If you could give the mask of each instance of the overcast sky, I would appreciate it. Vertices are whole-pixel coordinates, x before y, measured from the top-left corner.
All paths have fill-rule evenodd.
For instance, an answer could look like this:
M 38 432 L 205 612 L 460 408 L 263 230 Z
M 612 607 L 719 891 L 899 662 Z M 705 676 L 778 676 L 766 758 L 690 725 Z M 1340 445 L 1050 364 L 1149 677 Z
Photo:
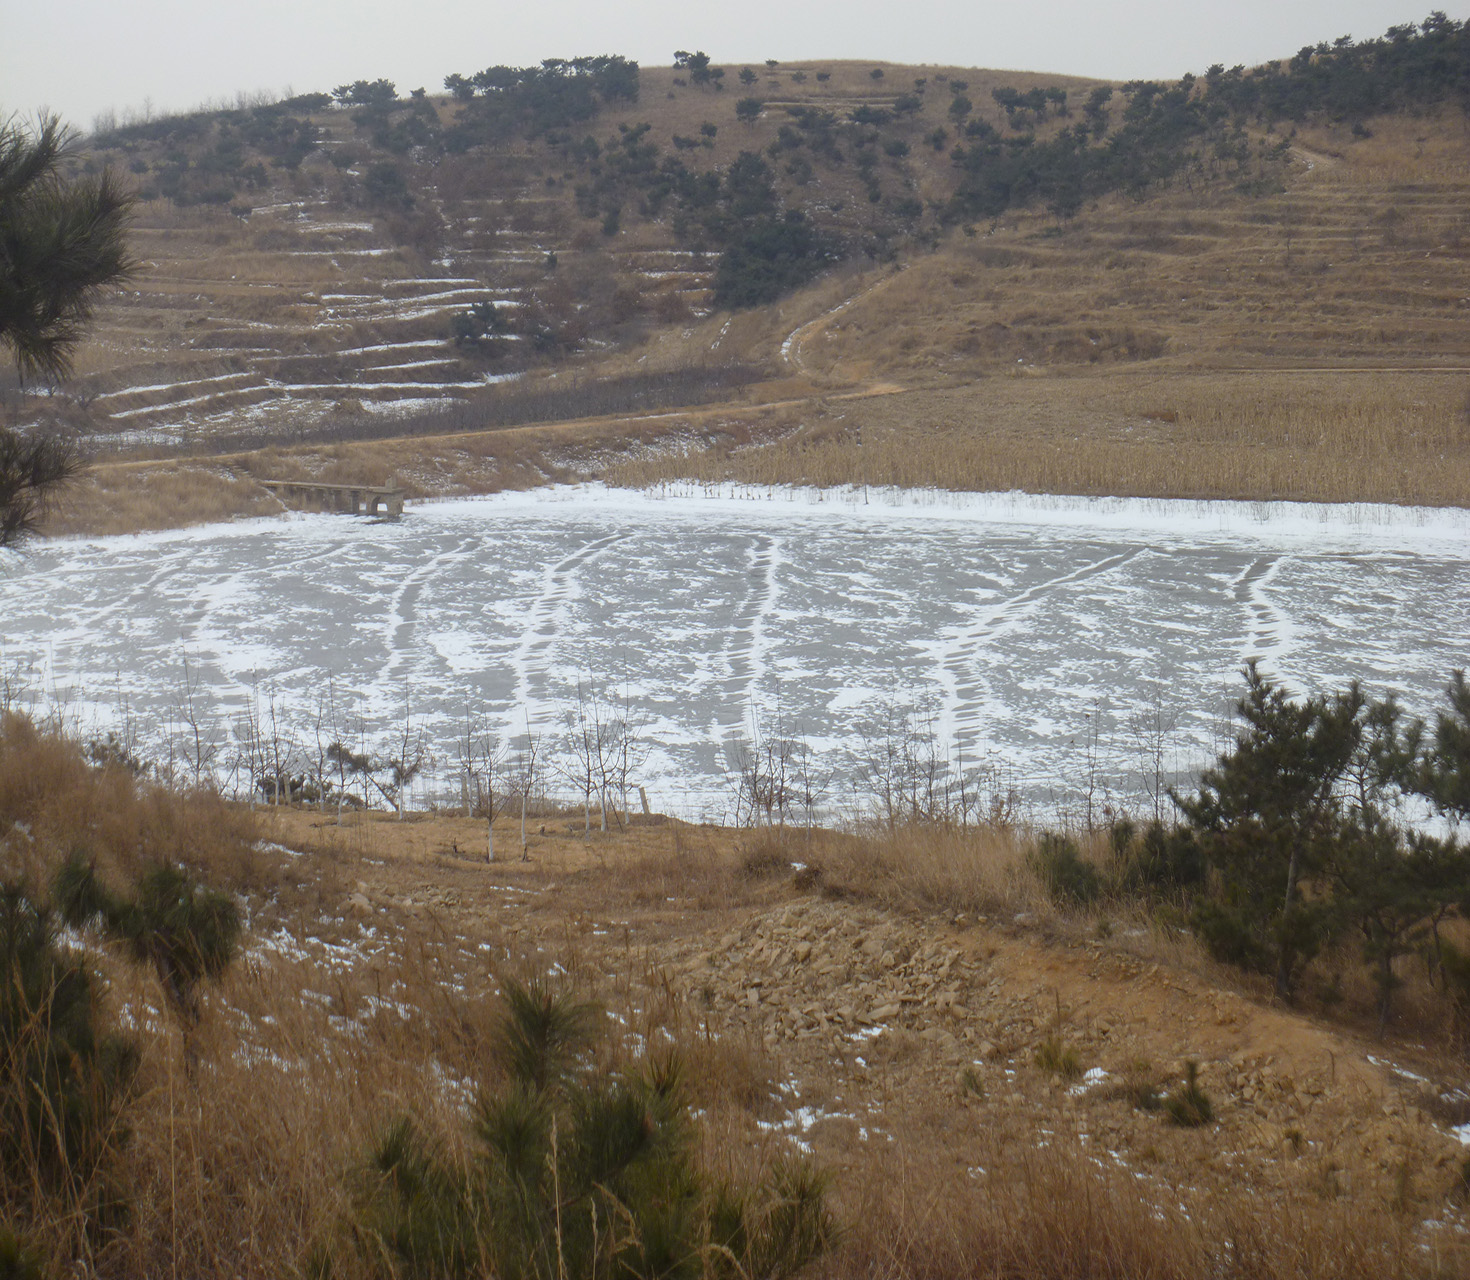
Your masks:
M 256 91 L 323 91 L 357 78 L 394 80 L 401 94 L 420 85 L 436 93 L 449 72 L 470 73 L 493 64 L 528 65 L 555 56 L 617 52 L 647 65 L 667 65 L 675 49 L 706 49 L 718 64 L 848 58 L 1042 71 L 1118 79 L 1174 77 L 1215 63 L 1253 65 L 1347 33 L 1364 40 L 1429 12 L 1403 0 L 953 0 L 574 0 L 99 0 L 0 0 L 0 112 L 32 115 L 45 106 L 85 130 L 101 109 L 175 111 Z M 1470 17 L 1470 4 L 1440 2 L 1452 18 Z

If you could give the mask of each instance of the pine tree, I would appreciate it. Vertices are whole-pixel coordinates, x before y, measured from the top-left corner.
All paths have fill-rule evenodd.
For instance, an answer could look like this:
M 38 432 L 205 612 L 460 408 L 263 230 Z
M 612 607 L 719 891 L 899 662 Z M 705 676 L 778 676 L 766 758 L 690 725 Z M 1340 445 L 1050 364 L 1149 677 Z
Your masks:
M 1362 743 L 1365 700 L 1355 683 L 1344 693 L 1297 702 L 1260 672 L 1253 660 L 1246 668 L 1247 691 L 1236 706 L 1243 722 L 1232 749 L 1201 775 L 1199 791 L 1192 799 L 1173 794 L 1219 880 L 1219 892 L 1196 905 L 1194 925 L 1216 957 L 1274 973 L 1277 995 L 1289 1000 L 1299 967 L 1317 951 L 1335 925 L 1331 900 L 1300 894 L 1302 880 L 1323 874 L 1343 833 L 1337 790 Z
M 1464 670 L 1454 670 L 1447 691 L 1449 711 L 1439 713 L 1432 745 L 1426 752 L 1417 787 L 1441 812 L 1459 822 L 1470 822 L 1470 687 Z
M 107 1186 L 105 1166 L 127 1137 L 118 1115 L 138 1058 L 131 1043 L 101 1026 L 97 981 L 82 957 L 59 946 L 56 913 L 22 881 L 0 882 L 0 1178 L 12 1186 L 28 1188 L 36 1184 L 73 1202 L 80 1196 L 89 1217 L 106 1217 L 116 1200 Z
M 132 198 L 110 174 L 67 181 L 61 172 L 75 137 L 53 117 L 43 116 L 33 132 L 14 122 L 0 124 L 0 346 L 9 347 L 21 374 L 55 381 L 69 374 L 73 350 L 92 314 L 99 290 L 124 278 L 133 269 L 122 238 Z M 0 547 L 14 543 L 33 531 L 49 496 L 79 470 L 75 453 L 55 439 L 22 437 L 8 428 L 0 428 Z
M 803 1162 L 781 1162 L 755 1185 L 707 1185 L 694 1160 L 695 1136 L 678 1061 L 672 1054 L 646 1056 L 624 1073 L 598 1069 L 592 1056 L 601 1019 L 593 1005 L 538 981 L 507 984 L 505 1012 L 497 1029 L 495 1052 L 507 1079 L 478 1093 L 470 1126 L 475 1149 L 467 1160 L 456 1160 L 415 1122 L 401 1118 L 379 1138 L 359 1178 L 348 1235 L 364 1256 L 398 1277 L 465 1277 L 492 1274 L 510 1280 L 708 1277 L 712 1280 L 792 1276 L 831 1245 L 834 1233 L 823 1176 Z

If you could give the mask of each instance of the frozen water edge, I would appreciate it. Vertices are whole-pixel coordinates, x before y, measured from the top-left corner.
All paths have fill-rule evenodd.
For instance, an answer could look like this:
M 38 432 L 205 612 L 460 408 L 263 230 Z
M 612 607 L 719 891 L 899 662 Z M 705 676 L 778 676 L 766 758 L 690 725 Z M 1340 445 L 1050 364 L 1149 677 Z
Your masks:
M 831 488 L 721 484 L 672 483 L 645 490 L 618 489 L 594 482 L 480 496 L 421 500 L 409 504 L 415 519 L 457 518 L 468 509 L 483 509 L 489 514 L 526 514 L 588 504 L 610 517 L 673 516 L 700 514 L 738 515 L 741 519 L 786 522 L 793 516 L 838 516 L 870 523 L 952 521 L 962 524 L 1141 534 L 1226 537 L 1286 546 L 1307 543 L 1317 549 L 1402 550 L 1449 554 L 1470 560 L 1470 509 L 1379 504 L 1329 504 L 1296 502 L 1133 498 L 853 486 Z M 339 527 L 336 517 L 289 512 L 279 516 L 100 539 L 84 536 L 56 541 L 210 541 L 227 536 L 248 536 L 279 522 L 325 520 L 329 528 Z M 0 548 L 0 568 L 21 553 Z
M 1182 714 L 1177 763 L 1185 769 L 1208 757 L 1222 708 L 1239 693 L 1239 665 L 1254 655 L 1295 689 L 1332 689 L 1359 675 L 1371 693 L 1394 691 L 1415 715 L 1427 712 L 1451 667 L 1468 664 L 1470 516 L 1455 510 L 1038 497 L 1034 495 L 676 486 L 640 493 L 592 485 L 416 504 L 398 525 L 304 514 L 127 537 L 36 544 L 22 554 L 0 553 L 1 657 L 30 668 L 36 688 L 66 691 L 72 712 L 103 733 L 124 699 L 153 730 L 171 719 L 184 657 L 208 694 L 227 740 L 248 706 L 279 694 L 303 733 L 319 690 L 334 680 L 370 749 L 383 750 L 407 702 L 434 738 L 450 793 L 456 725 L 472 705 L 502 734 L 523 733 L 526 712 L 543 734 L 557 735 L 580 679 L 631 701 L 652 751 L 636 779 L 667 812 L 714 817 L 727 810 L 738 740 L 755 727 L 802 736 L 847 786 L 897 703 L 923 710 L 925 731 L 1043 807 L 1075 796 L 1084 716 L 1097 711 L 1117 760 L 1103 762 L 1100 802 L 1136 793 L 1136 766 L 1122 758 L 1131 726 L 1165 696 Z
M 813 513 L 840 512 L 848 517 L 887 523 L 895 518 L 951 520 L 980 524 L 1137 533 L 1229 535 L 1281 543 L 1343 539 L 1365 549 L 1449 549 L 1460 555 L 1470 546 L 1470 510 L 1381 504 L 1328 504 L 1274 501 L 1260 502 L 1034 494 L 1021 491 L 978 492 L 867 486 L 819 487 L 673 483 L 646 490 L 609 489 L 599 484 L 564 485 L 483 499 L 457 499 L 452 502 L 489 502 L 530 506 L 596 499 L 601 509 L 639 511 L 650 503 L 671 507 L 687 506 L 747 516 L 764 508 L 784 516 L 795 510 Z

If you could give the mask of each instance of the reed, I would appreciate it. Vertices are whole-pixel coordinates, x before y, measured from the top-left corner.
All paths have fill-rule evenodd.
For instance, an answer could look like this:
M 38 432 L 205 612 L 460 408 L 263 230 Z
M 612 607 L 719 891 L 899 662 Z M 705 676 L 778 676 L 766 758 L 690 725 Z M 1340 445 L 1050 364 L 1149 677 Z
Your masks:
M 636 488 L 677 480 L 830 486 L 863 484 L 956 490 L 1052 492 L 1090 495 L 1470 506 L 1470 421 L 1464 378 L 1449 374 L 1202 375 L 1152 378 L 997 379 L 963 391 L 934 391 L 828 402 L 799 429 L 777 440 L 742 447 L 717 440 L 712 447 L 685 447 L 621 462 L 606 469 L 608 482 Z

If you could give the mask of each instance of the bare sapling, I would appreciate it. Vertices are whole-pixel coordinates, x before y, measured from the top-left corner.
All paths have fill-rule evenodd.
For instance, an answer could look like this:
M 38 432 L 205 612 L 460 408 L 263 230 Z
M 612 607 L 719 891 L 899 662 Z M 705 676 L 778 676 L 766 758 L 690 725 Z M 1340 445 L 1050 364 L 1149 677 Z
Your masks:
M 326 690 L 319 689 L 313 726 L 314 752 L 311 758 L 311 770 L 317 793 L 316 797 L 321 813 L 326 813 L 332 785 L 329 776 L 334 762 L 329 755 L 331 745 L 338 740 L 337 725 L 337 710 L 334 679 L 330 674 Z M 338 799 L 338 820 L 340 824 L 341 798 L 339 790 Z
M 520 795 L 520 840 L 522 861 L 528 860 L 527 821 L 527 808 L 529 799 L 538 780 L 538 758 L 540 747 L 540 735 L 534 732 L 527 710 L 525 724 L 524 746 L 519 749 L 514 763 L 513 785 Z
M 1180 717 L 1178 709 L 1165 705 L 1163 683 L 1159 680 L 1152 680 L 1146 705 L 1134 712 L 1129 721 L 1129 728 L 1137 758 L 1141 793 L 1151 809 L 1153 822 L 1160 823 L 1164 821 L 1172 774 L 1169 763 L 1176 750 L 1176 734 Z
M 31 667 L 17 659 L 11 660 L 0 658 L 0 716 L 15 711 L 21 711 L 29 700 Z
M 483 814 L 486 820 L 487 862 L 495 862 L 493 821 L 508 797 L 501 782 L 505 771 L 505 744 L 491 732 L 481 717 L 473 711 L 467 695 L 465 702 L 462 735 L 457 745 L 461 756 L 461 775 L 466 804 L 466 813 Z
M 206 724 L 201 704 L 200 680 L 196 672 L 191 672 L 187 654 L 183 658 L 178 710 L 181 726 L 181 741 L 183 761 L 188 767 L 191 785 L 197 790 L 205 785 L 216 786 L 215 764 L 220 751 L 218 728 L 213 722 Z
M 273 687 L 268 694 L 266 716 L 268 731 L 264 744 L 269 773 L 267 779 L 274 804 L 280 806 L 284 795 L 286 803 L 291 800 L 295 789 L 291 773 L 298 757 L 298 749 L 295 738 L 286 722 L 284 701 L 278 705 L 277 695 Z
M 577 697 L 575 705 L 564 707 L 562 715 L 564 730 L 563 740 L 567 753 L 560 765 L 561 774 L 578 790 L 583 802 L 584 816 L 584 839 L 590 838 L 590 800 L 596 788 L 598 751 L 597 750 L 596 705 L 589 707 L 589 691 L 579 677 L 577 684 Z
M 366 782 L 370 780 L 374 767 L 370 756 L 362 752 L 355 752 L 339 738 L 331 742 L 327 748 L 327 758 L 338 776 L 337 799 L 337 825 L 341 825 L 344 800 L 347 794 L 348 779 L 355 778 L 363 780 L 363 804 L 367 802 Z
M 946 825 L 950 818 L 950 792 L 953 786 L 948 757 L 931 725 L 915 707 L 891 698 L 883 707 L 881 721 L 876 732 L 865 736 L 865 759 L 860 772 L 872 800 L 890 832 L 907 822 L 937 822 Z
M 114 715 L 115 728 L 108 728 L 105 738 L 93 738 L 85 745 L 88 758 L 93 764 L 121 766 L 136 775 L 143 773 L 146 767 L 139 753 L 139 727 L 130 696 L 123 689 L 120 670 L 115 674 Z M 10 675 L 0 670 L 0 717 L 9 709 L 8 703 L 9 693 L 3 687 Z
M 742 826 L 778 826 L 784 829 L 788 815 L 799 801 L 800 744 L 785 734 L 779 705 L 777 711 L 776 730 L 773 734 L 764 731 L 757 708 L 750 707 L 748 736 L 736 745 L 734 754 L 736 799 L 736 824 Z
M 236 742 L 236 773 L 243 769 L 248 786 L 250 810 L 254 811 L 264 775 L 264 753 L 262 745 L 262 731 L 257 682 L 252 678 L 250 698 L 245 710 L 237 721 L 234 729 Z
M 472 797 L 472 780 L 475 769 L 476 752 L 475 747 L 478 724 L 471 707 L 469 694 L 466 692 L 463 708 L 463 721 L 455 742 L 458 770 L 461 814 L 468 819 L 475 812 Z
M 818 773 L 816 767 L 816 754 L 803 736 L 796 740 L 793 760 L 794 788 L 794 799 L 803 811 L 807 843 L 810 847 L 818 808 L 825 799 L 830 788 L 832 777 L 831 771 Z
M 643 736 L 645 722 L 635 711 L 626 685 L 616 705 L 616 715 L 603 726 L 598 738 L 604 749 L 599 752 L 599 758 L 605 821 L 606 801 L 610 789 L 619 799 L 618 813 L 620 825 L 625 827 L 631 819 L 628 796 L 632 774 L 647 758 L 648 745 Z
M 567 757 L 560 771 L 582 797 L 584 812 L 584 837 L 590 836 L 591 799 L 598 798 L 601 832 L 607 832 L 611 792 L 621 786 L 626 788 L 626 777 L 619 774 L 620 764 L 631 770 L 635 757 L 634 748 L 629 745 L 630 729 L 626 718 L 612 715 L 593 686 L 579 678 L 575 704 L 565 707 L 562 714 Z
M 1083 799 L 1083 820 L 1085 829 L 1089 834 L 1096 830 L 1099 818 L 1111 817 L 1111 807 L 1107 801 L 1107 788 L 1102 776 L 1102 722 L 1104 714 L 1104 704 L 1102 698 L 1095 698 L 1089 711 L 1085 713 L 1082 743 L 1086 771 Z
M 412 719 L 409 698 L 405 695 L 403 723 L 396 742 L 396 753 L 386 762 L 390 780 L 386 790 L 378 783 L 385 796 L 395 807 L 397 819 L 402 822 L 406 806 L 407 793 L 412 784 L 432 763 L 432 755 L 422 726 L 416 726 Z

